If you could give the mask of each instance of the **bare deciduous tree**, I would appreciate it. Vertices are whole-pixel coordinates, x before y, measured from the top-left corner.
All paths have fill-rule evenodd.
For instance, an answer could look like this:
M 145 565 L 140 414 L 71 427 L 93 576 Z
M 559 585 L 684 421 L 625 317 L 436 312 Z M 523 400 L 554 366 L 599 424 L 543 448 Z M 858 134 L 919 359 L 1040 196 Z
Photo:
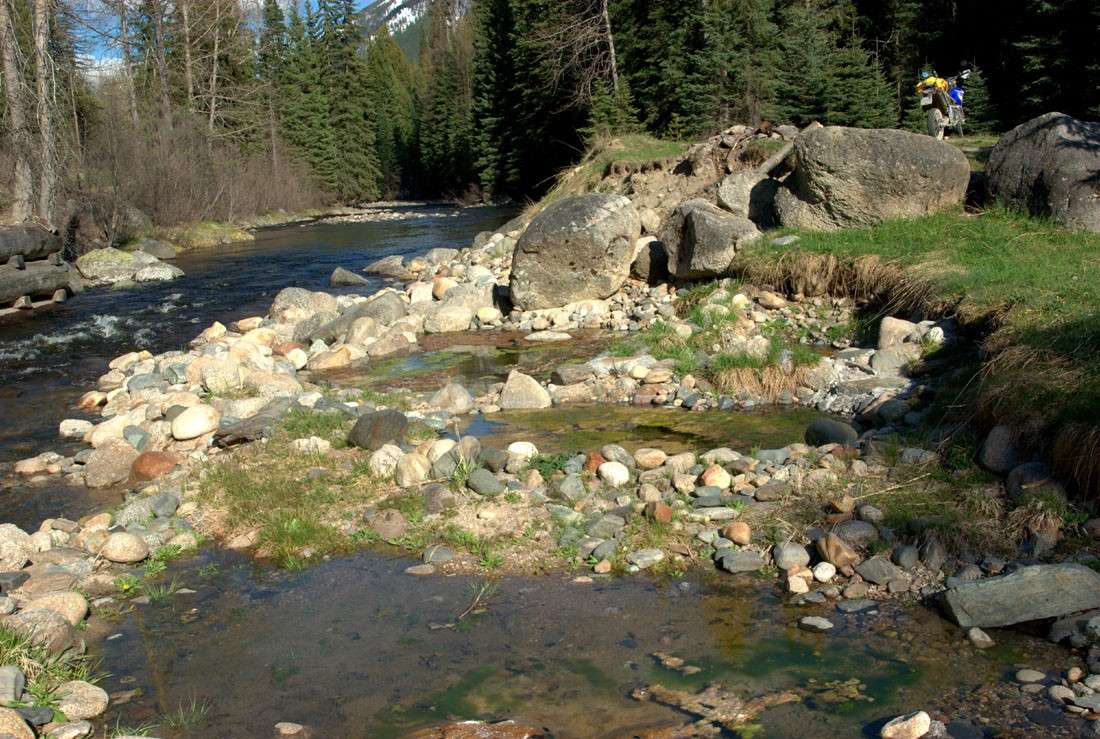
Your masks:
M 12 20 L 12 14 L 8 6 L 8 0 L 0 0 L 0 63 L 2 63 L 3 85 L 8 116 L 10 136 L 14 150 L 15 166 L 12 204 L 10 216 L 14 222 L 22 222 L 30 219 L 34 212 L 34 193 L 31 156 L 34 149 L 28 123 L 24 85 L 19 63 L 19 49 Z
M 567 0 L 558 10 L 558 15 L 548 20 L 533 37 L 541 59 L 556 88 L 569 87 L 569 103 L 579 105 L 587 103 L 591 98 L 598 84 L 603 81 L 610 81 L 612 92 L 619 93 L 619 76 L 617 59 L 607 0 Z

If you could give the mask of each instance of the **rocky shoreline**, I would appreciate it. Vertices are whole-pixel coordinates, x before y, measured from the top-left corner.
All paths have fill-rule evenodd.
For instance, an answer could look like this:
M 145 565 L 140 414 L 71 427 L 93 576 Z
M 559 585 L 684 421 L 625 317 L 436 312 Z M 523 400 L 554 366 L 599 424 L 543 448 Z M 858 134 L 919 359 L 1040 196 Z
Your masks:
M 285 288 L 265 315 L 206 327 L 187 350 L 120 355 L 79 405 L 99 420 L 68 419 L 59 428 L 62 438 L 87 445 L 72 457 L 49 451 L 16 464 L 13 473 L 33 484 L 54 478 L 94 488 L 124 486 L 129 493 L 122 509 L 76 521 L 47 520 L 32 534 L 7 526 L 0 531 L 5 625 L 55 653 L 71 650 L 88 609 L 110 609 L 135 587 L 134 567 L 155 571 L 207 537 L 295 568 L 352 546 L 395 545 L 422 558 L 408 573 L 588 571 L 577 580 L 647 571 L 674 575 L 695 567 L 775 579 L 803 630 L 829 634 L 832 614 L 866 613 L 888 598 L 939 605 L 979 650 L 996 644 L 985 629 L 1056 618 L 1049 635 L 1074 650 L 1064 676 L 1017 674 L 1024 694 L 1045 692 L 1051 705 L 1089 721 L 1100 721 L 1100 579 L 1088 544 L 1074 551 L 1054 551 L 1061 531 L 1048 519 L 1012 518 L 1032 500 L 1064 500 L 1064 492 L 1042 464 L 1019 458 L 1008 429 L 994 428 L 976 454 L 981 468 L 950 469 L 940 452 L 917 434 L 949 376 L 939 358 L 967 345 L 953 321 L 885 315 L 869 342 L 858 323 L 874 307 L 844 299 L 788 295 L 722 277 L 747 226 L 710 204 L 665 204 L 662 217 L 630 216 L 621 196 L 600 196 L 582 204 L 566 198 L 534 218 L 477 237 L 469 249 L 433 249 L 418 258 L 388 257 L 366 268 L 395 282 L 370 297 Z M 579 403 L 722 414 L 773 406 L 806 407 L 826 414 L 807 425 L 800 441 L 773 448 L 670 450 L 621 442 L 549 455 L 523 439 L 501 447 L 458 430 L 460 420 L 511 411 L 547 411 Z M 455 382 L 423 394 L 333 387 L 331 374 L 418 352 L 423 336 L 522 333 L 530 347 L 571 340 L 580 331 L 603 332 L 608 349 L 560 364 L 543 380 L 515 369 L 477 394 Z M 301 542 L 280 537 L 245 484 L 250 478 L 312 499 L 282 503 L 310 507 L 324 536 Z M 589 261 L 613 255 L 612 285 L 569 274 L 536 274 L 521 254 L 536 254 L 565 231 Z M 944 726 L 922 711 L 885 724 L 882 737 L 948 736 Z M 982 551 L 981 526 L 1015 526 L 1019 536 Z M 42 727 L 46 736 L 87 736 L 82 725 Z M 974 520 L 946 530 L 936 505 Z M 655 229 L 666 249 L 663 269 L 654 258 Z M 9 698 L 27 700 L 13 672 Z M 1095 518 L 1077 527 L 1092 538 L 1100 532 Z M 65 685 L 70 694 L 91 694 L 91 687 Z

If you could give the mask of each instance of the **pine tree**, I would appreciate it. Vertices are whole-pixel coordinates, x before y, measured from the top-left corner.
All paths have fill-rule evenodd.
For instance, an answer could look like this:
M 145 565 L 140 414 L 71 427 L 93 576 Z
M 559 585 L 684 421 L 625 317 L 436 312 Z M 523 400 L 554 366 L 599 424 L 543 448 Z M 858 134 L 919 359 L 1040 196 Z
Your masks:
M 828 76 L 825 89 L 826 110 L 823 123 L 858 127 L 879 128 L 892 127 L 898 124 L 893 93 L 879 64 L 859 45 L 857 37 L 845 45 L 835 48 L 829 59 Z
M 636 132 L 639 128 L 637 117 L 628 83 L 624 80 L 620 81 L 618 92 L 614 91 L 608 82 L 601 80 L 596 86 L 590 103 L 589 120 L 588 125 L 581 132 L 591 141 Z
M 330 123 L 327 98 L 322 84 L 318 50 L 319 38 L 319 22 L 309 1 L 305 4 L 306 18 L 302 17 L 295 4 L 291 5 L 288 27 L 286 59 L 279 82 L 279 113 L 282 135 L 304 161 L 308 163 L 315 178 L 327 191 L 336 192 L 336 173 L 329 169 L 333 161 L 334 136 Z
M 456 22 L 454 0 L 436 0 L 431 7 L 428 29 L 421 55 L 422 74 L 425 81 L 420 103 L 421 116 L 419 128 L 419 139 L 422 185 L 432 195 L 461 196 L 474 180 L 474 161 L 472 131 L 472 70 L 473 42 L 466 18 Z
M 755 124 L 772 115 L 776 95 L 778 50 L 778 29 L 771 19 L 773 12 L 773 0 L 713 0 L 707 4 L 702 21 L 705 46 L 702 52 L 702 65 L 709 71 L 711 100 L 709 114 L 717 127 L 723 128 L 735 122 Z
M 981 70 L 976 67 L 971 70 L 970 76 L 965 82 L 964 110 L 966 119 L 966 129 L 975 133 L 989 133 L 999 128 L 998 119 L 996 112 L 993 107 L 984 75 Z
M 815 120 L 822 121 L 826 118 L 827 110 L 825 98 L 835 49 L 830 34 L 816 8 L 798 3 L 788 7 L 783 14 L 780 41 L 780 61 L 778 66 L 777 99 L 776 109 L 779 120 L 803 126 Z
M 415 167 L 412 152 L 415 130 L 415 87 L 412 71 L 406 57 L 389 32 L 385 25 L 370 40 L 367 53 L 366 70 L 370 107 L 373 112 L 375 150 L 382 179 L 383 197 L 395 197 L 412 185 L 411 178 Z
M 473 143 L 476 169 L 483 189 L 492 197 L 515 192 L 519 180 L 514 109 L 515 97 L 517 50 L 515 44 L 515 22 L 511 0 L 484 0 L 475 6 L 475 22 L 472 116 L 479 123 L 474 131 Z
M 380 194 L 380 175 L 375 149 L 375 129 L 369 104 L 370 97 L 365 64 L 359 52 L 364 40 L 352 0 L 322 0 L 321 9 L 322 24 L 321 63 L 321 81 L 327 95 L 328 107 L 335 145 L 329 152 L 324 167 L 332 178 L 331 182 L 335 193 L 348 202 L 376 199 Z

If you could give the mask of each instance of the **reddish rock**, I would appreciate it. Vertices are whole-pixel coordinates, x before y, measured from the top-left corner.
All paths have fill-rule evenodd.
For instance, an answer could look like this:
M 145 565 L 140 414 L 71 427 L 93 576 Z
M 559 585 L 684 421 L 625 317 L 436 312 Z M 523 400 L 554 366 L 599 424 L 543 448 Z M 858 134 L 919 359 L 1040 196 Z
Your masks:
M 658 523 L 666 524 L 671 522 L 672 518 L 672 509 L 667 505 L 658 501 L 651 501 L 645 505 L 645 513 L 646 517 Z
M 410 739 L 536 739 L 549 736 L 544 730 L 510 721 L 492 723 L 481 721 L 459 721 L 419 730 L 408 735 Z
M 747 546 L 751 541 L 751 528 L 747 523 L 740 521 L 736 521 L 724 526 L 721 530 L 722 536 L 740 546 Z
M 817 540 L 817 549 L 822 559 L 832 564 L 839 569 L 852 566 L 860 561 L 860 557 L 851 547 L 835 534 L 829 533 Z
M 276 345 L 272 348 L 273 354 L 280 356 L 285 356 L 292 351 L 296 349 L 306 350 L 308 348 L 299 342 L 284 342 Z
M 154 480 L 159 478 L 175 469 L 182 461 L 179 455 L 172 452 L 154 451 L 147 451 L 139 455 L 132 464 L 131 475 L 135 480 L 146 481 Z
M 608 461 L 598 452 L 589 452 L 586 457 L 584 468 L 585 472 L 596 473 L 600 465 L 601 465 Z

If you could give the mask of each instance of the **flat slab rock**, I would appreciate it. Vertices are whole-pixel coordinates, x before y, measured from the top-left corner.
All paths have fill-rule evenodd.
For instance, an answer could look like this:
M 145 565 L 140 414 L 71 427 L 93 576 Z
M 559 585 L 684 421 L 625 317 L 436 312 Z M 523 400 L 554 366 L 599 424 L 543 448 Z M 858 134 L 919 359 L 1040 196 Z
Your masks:
M 946 591 L 944 597 L 945 611 L 962 627 L 998 627 L 1044 619 L 1061 617 L 1072 613 L 1100 608 L 1100 574 L 1082 565 L 1065 563 L 1024 567 L 1010 574 L 960 584 Z

